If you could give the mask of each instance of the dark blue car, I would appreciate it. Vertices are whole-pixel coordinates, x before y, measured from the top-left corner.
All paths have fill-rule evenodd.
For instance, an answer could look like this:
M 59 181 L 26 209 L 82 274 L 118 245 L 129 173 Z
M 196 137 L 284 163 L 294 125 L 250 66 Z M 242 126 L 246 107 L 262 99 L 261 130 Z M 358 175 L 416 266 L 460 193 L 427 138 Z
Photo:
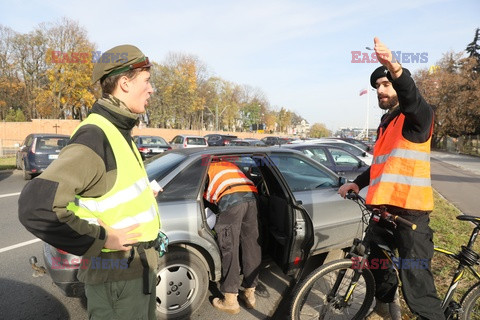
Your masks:
M 57 159 L 61 149 L 66 145 L 70 138 L 68 135 L 52 134 L 30 134 L 25 139 L 16 154 L 16 165 L 17 169 L 21 169 L 23 171 L 24 179 L 29 181 L 34 176 L 39 174 L 44 171 L 53 160 Z

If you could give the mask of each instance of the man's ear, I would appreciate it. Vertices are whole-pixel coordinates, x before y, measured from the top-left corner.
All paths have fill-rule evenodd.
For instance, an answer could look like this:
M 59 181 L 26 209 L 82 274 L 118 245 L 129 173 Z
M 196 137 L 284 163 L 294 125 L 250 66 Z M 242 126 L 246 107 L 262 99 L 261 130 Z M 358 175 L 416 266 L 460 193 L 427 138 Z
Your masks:
M 130 86 L 130 81 L 128 77 L 124 76 L 120 77 L 117 84 L 119 89 L 123 92 L 129 92 Z

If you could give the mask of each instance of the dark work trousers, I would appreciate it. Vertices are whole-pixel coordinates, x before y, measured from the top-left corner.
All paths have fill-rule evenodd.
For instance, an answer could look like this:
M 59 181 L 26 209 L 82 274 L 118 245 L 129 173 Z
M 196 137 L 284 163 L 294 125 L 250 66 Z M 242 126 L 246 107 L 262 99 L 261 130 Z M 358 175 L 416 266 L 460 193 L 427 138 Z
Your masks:
M 401 266 L 399 271 L 402 284 L 402 292 L 404 298 L 412 312 L 421 319 L 439 320 L 445 319 L 441 307 L 441 302 L 437 295 L 432 273 L 431 272 L 431 260 L 433 256 L 434 248 L 432 239 L 433 232 L 429 225 L 429 214 L 423 214 L 419 215 L 409 214 L 409 211 L 403 210 L 401 216 L 417 225 L 416 230 L 412 230 L 410 227 L 399 224 L 393 230 L 393 235 L 387 233 L 379 226 L 374 226 L 377 235 L 381 237 L 387 243 L 393 244 L 393 249 L 398 249 L 400 262 L 406 259 L 416 259 L 415 261 L 423 261 L 419 265 L 413 266 Z M 376 284 L 376 298 L 382 302 L 388 303 L 392 302 L 398 285 L 398 281 L 395 270 L 391 267 L 384 269 L 380 267 L 371 270 L 375 278 Z M 370 258 L 387 259 L 377 246 L 372 246 L 371 251 Z
M 257 216 L 257 204 L 255 198 L 250 198 L 249 200 L 238 202 L 228 207 L 218 215 L 217 221 L 214 228 L 217 234 L 217 240 L 221 253 L 222 279 L 220 289 L 223 293 L 237 293 L 239 288 L 240 270 L 239 251 L 241 245 L 242 251 L 242 265 L 244 277 L 242 284 L 243 288 L 252 288 L 256 286 L 258 282 L 259 267 L 261 262 L 261 248 L 259 244 L 259 236 Z

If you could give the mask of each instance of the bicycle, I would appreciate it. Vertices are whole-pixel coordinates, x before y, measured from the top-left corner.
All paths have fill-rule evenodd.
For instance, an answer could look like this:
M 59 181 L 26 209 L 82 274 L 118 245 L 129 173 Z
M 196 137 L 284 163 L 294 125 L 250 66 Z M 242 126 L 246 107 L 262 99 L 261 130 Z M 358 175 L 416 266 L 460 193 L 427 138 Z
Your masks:
M 362 213 L 362 218 L 365 228 L 362 239 L 354 239 L 353 244 L 344 259 L 336 260 L 321 266 L 312 272 L 298 284 L 294 292 L 291 307 L 290 320 L 317 319 L 364 319 L 372 305 L 375 292 L 375 281 L 372 273 L 369 269 L 368 260 L 371 245 L 375 236 L 373 232 L 373 225 L 383 219 L 394 227 L 399 223 L 409 226 L 415 231 L 416 226 L 409 221 L 395 215 L 388 213 L 385 207 L 373 208 L 366 205 L 362 197 L 354 193 L 348 193 L 347 198 L 353 200 L 360 206 Z M 480 255 L 471 249 L 480 231 L 480 217 L 461 215 L 456 219 L 473 222 L 474 227 L 467 245 L 461 247 L 461 251 L 457 254 L 435 246 L 435 251 L 446 255 L 458 262 L 453 278 L 446 294 L 442 301 L 442 309 L 447 319 L 480 319 L 480 275 L 473 267 L 480 264 Z M 453 300 L 453 296 L 466 268 L 473 274 L 478 281 L 468 289 L 459 303 Z M 388 259 L 398 275 L 398 266 L 394 262 L 399 260 L 394 251 L 385 243 L 376 243 Z M 378 241 L 378 237 L 374 239 Z

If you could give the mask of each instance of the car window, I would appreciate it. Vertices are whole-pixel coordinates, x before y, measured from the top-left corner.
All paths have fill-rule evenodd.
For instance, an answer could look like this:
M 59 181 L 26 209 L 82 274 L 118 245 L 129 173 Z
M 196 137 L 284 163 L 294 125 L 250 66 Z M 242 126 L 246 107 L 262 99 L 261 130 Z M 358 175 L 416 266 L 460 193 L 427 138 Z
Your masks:
M 335 145 L 339 147 L 348 151 L 357 156 L 361 155 L 363 152 L 362 150 L 352 145 L 350 145 L 346 143 L 332 143 L 330 144 Z
M 319 162 L 323 164 L 328 162 L 326 153 L 325 153 L 324 149 L 320 148 L 307 148 L 309 149 L 304 149 L 303 152 L 308 156 L 314 160 Z
M 165 153 L 161 155 L 161 156 L 149 159 L 145 161 L 145 168 L 150 181 L 152 180 L 156 180 L 158 181 L 162 179 L 169 173 L 179 165 L 187 156 L 181 154 L 175 153 Z
M 216 141 L 221 139 L 221 137 L 219 136 L 210 136 L 208 139 L 208 141 Z
M 141 143 L 147 145 L 164 145 L 166 144 L 165 140 L 159 137 L 145 137 L 143 138 Z
M 183 142 L 183 137 L 181 136 L 176 136 L 173 141 L 174 144 L 182 144 Z
M 204 138 L 188 137 L 187 138 L 187 144 L 190 145 L 206 145 L 206 142 Z
M 319 165 L 316 166 L 312 163 L 306 161 L 297 155 L 281 154 L 272 154 L 270 157 L 283 175 L 292 191 L 311 190 L 319 188 L 334 187 L 337 183 L 337 177 L 327 169 Z
M 197 198 L 202 178 L 207 167 L 203 164 L 203 159 L 199 159 L 184 169 L 177 175 L 163 188 L 163 192 L 160 192 L 157 197 L 157 201 L 162 201 L 181 200 L 190 199 L 194 200 Z
M 51 137 L 47 138 L 43 137 L 44 138 L 38 138 L 36 144 L 36 150 L 41 151 L 48 151 L 57 150 L 62 148 L 67 144 L 68 140 L 67 138 Z
M 352 156 L 352 155 L 345 151 L 344 150 L 329 148 L 330 151 L 336 165 L 343 166 L 347 166 L 358 165 L 359 161 Z

